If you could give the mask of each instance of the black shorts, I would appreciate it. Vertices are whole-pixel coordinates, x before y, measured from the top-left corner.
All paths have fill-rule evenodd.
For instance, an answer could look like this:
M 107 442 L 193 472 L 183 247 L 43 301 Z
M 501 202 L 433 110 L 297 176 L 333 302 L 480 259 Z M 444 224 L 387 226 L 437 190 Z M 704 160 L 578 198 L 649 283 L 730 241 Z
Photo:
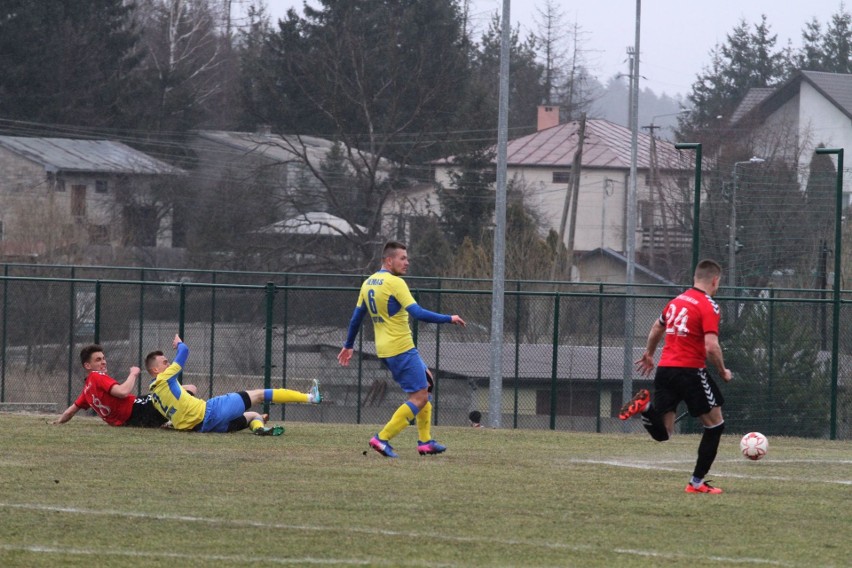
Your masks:
M 654 383 L 653 407 L 661 414 L 672 411 L 676 411 L 677 406 L 681 401 L 685 402 L 690 416 L 696 417 L 710 412 L 713 407 L 721 407 L 724 403 L 724 398 L 715 381 L 704 368 L 664 367 L 658 367 L 655 374 Z
M 124 424 L 126 426 L 156 428 L 160 427 L 167 422 L 166 418 L 156 409 L 150 394 L 143 397 L 136 397 L 132 410 L 131 415 Z

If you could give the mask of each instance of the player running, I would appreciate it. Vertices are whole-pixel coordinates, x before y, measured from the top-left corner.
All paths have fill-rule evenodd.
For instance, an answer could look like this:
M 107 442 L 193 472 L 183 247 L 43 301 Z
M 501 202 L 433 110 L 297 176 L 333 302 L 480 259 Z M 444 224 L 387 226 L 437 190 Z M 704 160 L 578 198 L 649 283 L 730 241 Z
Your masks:
M 642 389 L 622 407 L 619 417 L 622 421 L 641 413 L 643 425 L 654 439 L 661 442 L 668 440 L 673 433 L 677 405 L 684 400 L 691 416 L 698 418 L 705 428 L 698 449 L 698 458 L 690 481 L 684 490 L 688 493 L 722 494 L 722 489 L 710 485 L 703 479 L 709 471 L 715 458 L 724 428 L 724 421 L 721 408 L 725 400 L 717 385 L 705 368 L 708 359 L 717 369 L 722 379 L 728 383 L 732 378 L 732 372 L 726 368 L 718 338 L 720 318 L 720 308 L 713 299 L 718 290 L 722 272 L 721 266 L 713 260 L 702 260 L 696 267 L 693 287 L 671 300 L 650 330 L 644 355 L 636 361 L 637 369 L 646 377 L 654 368 L 654 354 L 659 343 L 665 335 L 665 343 L 655 375 L 653 401 L 648 390 Z
M 389 442 L 410 424 L 416 423 L 418 431 L 417 450 L 422 455 L 443 453 L 447 448 L 432 439 L 431 432 L 432 405 L 431 401 L 432 377 L 415 346 L 409 324 L 409 315 L 419 320 L 434 323 L 450 323 L 465 326 L 464 320 L 457 315 L 444 315 L 425 310 L 416 303 L 402 277 L 407 273 L 409 262 L 405 244 L 392 241 L 386 244 L 383 251 L 382 268 L 364 281 L 349 326 L 347 339 L 338 356 L 339 364 L 347 367 L 353 354 L 354 342 L 364 317 L 369 313 L 374 326 L 377 355 L 390 371 L 394 379 L 409 396 L 408 401 L 398 408 L 383 429 L 370 440 L 369 445 L 376 451 L 389 458 L 398 457 Z

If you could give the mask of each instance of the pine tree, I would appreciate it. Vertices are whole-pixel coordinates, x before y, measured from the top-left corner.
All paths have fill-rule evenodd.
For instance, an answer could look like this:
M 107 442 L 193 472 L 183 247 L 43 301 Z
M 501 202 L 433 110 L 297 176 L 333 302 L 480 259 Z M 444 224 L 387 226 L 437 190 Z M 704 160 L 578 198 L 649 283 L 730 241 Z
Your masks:
M 85 126 L 123 126 L 134 122 L 127 105 L 138 96 L 137 85 L 132 76 L 140 60 L 139 37 L 133 25 L 131 5 L 121 0 L 6 0 L 0 7 L 0 90 L 0 115 L 7 119 Z

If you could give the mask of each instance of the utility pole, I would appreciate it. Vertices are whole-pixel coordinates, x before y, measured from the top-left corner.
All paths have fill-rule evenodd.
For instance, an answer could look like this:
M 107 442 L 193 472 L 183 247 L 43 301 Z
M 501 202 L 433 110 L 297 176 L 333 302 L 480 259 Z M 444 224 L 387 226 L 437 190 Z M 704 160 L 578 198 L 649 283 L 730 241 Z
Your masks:
M 649 257 L 649 266 L 652 270 L 656 270 L 656 257 L 655 253 L 656 245 L 656 209 L 654 201 L 654 191 L 658 184 L 656 162 L 657 164 L 656 147 L 656 140 L 653 132 L 660 127 L 656 125 L 650 124 L 641 128 L 649 130 L 651 138 L 650 142 L 649 171 L 649 184 L 651 188 L 649 195 L 648 203 L 650 211 L 650 226 L 648 227 L 649 243 L 649 247 L 648 251 Z
M 583 148 L 585 133 L 586 116 L 583 112 L 578 129 L 578 145 L 573 159 L 571 173 L 571 184 L 567 187 L 559 229 L 557 253 L 551 271 L 550 280 L 555 281 L 558 270 L 562 263 L 562 247 L 564 243 L 568 215 L 573 203 L 571 232 L 566 256 L 569 263 L 569 278 L 571 273 L 573 250 L 574 227 L 576 223 L 576 216 Z
M 636 0 L 635 45 L 632 53 L 631 110 L 630 120 L 631 136 L 631 154 L 629 184 L 627 195 L 626 242 L 626 289 L 624 327 L 623 377 L 622 398 L 625 402 L 631 399 L 633 386 L 633 350 L 635 331 L 635 302 L 634 295 L 637 191 L 638 126 L 638 96 L 640 44 L 641 0 Z
M 510 12 L 511 0 L 503 0 L 498 104 L 497 161 L 496 180 L 495 221 L 493 256 L 491 330 L 489 388 L 489 423 L 492 428 L 500 428 L 502 413 L 502 384 L 504 296 L 505 290 L 505 248 L 507 200 L 506 195 L 508 130 L 510 33 L 511 35 Z
M 574 162 L 572 166 L 572 196 L 573 206 L 571 218 L 571 223 L 567 250 L 566 254 L 569 262 L 569 277 L 571 274 L 571 269 L 573 265 L 573 259 L 575 236 L 576 232 L 579 192 L 582 169 L 582 158 L 584 145 L 586 122 L 586 113 L 582 113 L 581 116 L 578 134 L 578 147 L 574 157 Z

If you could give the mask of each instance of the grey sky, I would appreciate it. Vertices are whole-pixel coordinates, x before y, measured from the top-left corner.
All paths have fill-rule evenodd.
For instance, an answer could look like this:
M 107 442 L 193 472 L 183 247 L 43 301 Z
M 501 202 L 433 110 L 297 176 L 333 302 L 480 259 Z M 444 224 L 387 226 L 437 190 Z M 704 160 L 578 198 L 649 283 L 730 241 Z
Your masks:
M 710 60 L 709 53 L 716 44 L 725 41 L 726 36 L 742 18 L 751 23 L 758 22 L 765 13 L 772 30 L 778 37 L 777 46 L 785 46 L 789 39 L 795 48 L 801 44 L 801 29 L 814 16 L 825 26 L 841 4 L 838 0 L 646 0 L 642 4 L 641 33 L 641 86 L 650 88 L 658 94 L 665 92 L 671 95 L 688 93 L 697 75 Z M 555 0 L 555 4 L 563 11 L 567 22 L 577 22 L 581 27 L 587 65 L 602 82 L 617 73 L 627 73 L 626 48 L 634 44 L 636 0 Z M 542 7 L 545 0 L 511 0 L 511 20 L 520 24 L 522 32 L 535 31 L 536 6 Z M 503 0 L 471 0 L 471 18 L 477 27 L 484 28 L 493 14 L 502 10 Z M 266 0 L 273 18 L 282 17 L 289 6 L 301 10 L 302 0 Z

